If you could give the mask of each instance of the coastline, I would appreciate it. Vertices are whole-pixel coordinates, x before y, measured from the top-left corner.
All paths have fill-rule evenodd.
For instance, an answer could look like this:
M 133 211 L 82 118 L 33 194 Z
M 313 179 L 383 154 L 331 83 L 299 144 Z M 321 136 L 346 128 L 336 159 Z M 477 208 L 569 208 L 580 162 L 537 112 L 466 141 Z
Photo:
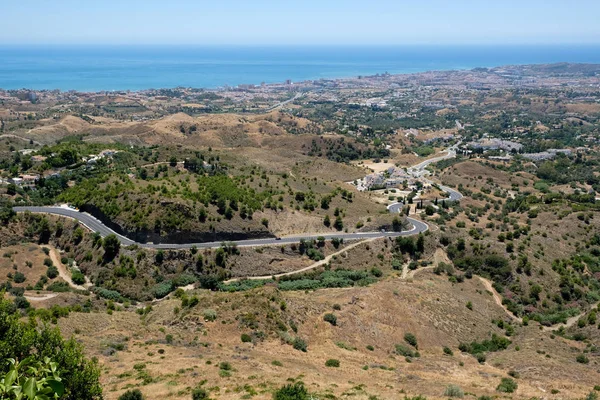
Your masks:
M 407 75 L 420 73 L 468 71 L 479 67 L 490 68 L 570 62 L 579 64 L 600 63 L 600 45 L 512 46 L 292 46 L 288 47 L 184 46 L 165 47 L 160 46 L 15 46 L 0 45 L 0 90 L 25 89 L 39 91 L 55 90 L 94 93 L 121 91 L 141 92 L 155 88 L 170 89 L 182 87 L 214 91 L 261 84 L 276 85 L 288 81 L 302 83 L 322 81 L 352 80 L 360 76 L 373 76 L 377 74 Z

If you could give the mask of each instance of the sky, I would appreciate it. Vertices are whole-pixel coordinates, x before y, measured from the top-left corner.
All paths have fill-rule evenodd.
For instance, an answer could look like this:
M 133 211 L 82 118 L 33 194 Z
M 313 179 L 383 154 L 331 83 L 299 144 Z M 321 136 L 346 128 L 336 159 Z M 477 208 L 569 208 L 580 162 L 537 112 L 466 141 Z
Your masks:
M 184 44 L 207 45 L 348 45 L 472 44 L 600 44 L 600 0 L 590 0 L 365 0 L 160 0 L 2 0 L 0 32 L 0 44 Z

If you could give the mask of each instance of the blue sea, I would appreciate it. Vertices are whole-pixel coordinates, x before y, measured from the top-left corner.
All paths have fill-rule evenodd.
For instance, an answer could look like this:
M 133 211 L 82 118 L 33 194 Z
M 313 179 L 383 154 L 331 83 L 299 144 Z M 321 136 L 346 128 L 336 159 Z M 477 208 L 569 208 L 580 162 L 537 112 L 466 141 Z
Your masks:
M 283 46 L 268 47 L 201 46 L 0 46 L 0 89 L 51 89 L 93 91 L 184 87 L 213 88 L 243 84 L 277 83 L 287 80 L 298 81 L 326 78 L 339 78 L 380 73 L 410 73 L 434 70 L 455 70 L 516 64 L 552 63 L 557 62 L 600 63 L 600 45 L 512 46 Z

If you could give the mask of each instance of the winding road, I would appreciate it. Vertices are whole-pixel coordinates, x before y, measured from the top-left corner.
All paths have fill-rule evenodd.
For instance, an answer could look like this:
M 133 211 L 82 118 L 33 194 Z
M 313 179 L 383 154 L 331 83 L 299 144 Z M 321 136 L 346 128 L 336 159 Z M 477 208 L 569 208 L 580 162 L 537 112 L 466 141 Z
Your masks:
M 138 243 L 131 239 L 117 233 L 95 217 L 87 213 L 65 206 L 20 206 L 12 208 L 16 212 L 26 212 L 51 214 L 76 219 L 91 231 L 100 233 L 104 237 L 110 234 L 115 234 L 124 246 L 135 244 L 143 248 L 164 249 L 183 249 L 195 247 L 200 249 L 217 248 L 221 247 L 223 241 L 177 244 L 166 244 Z M 427 231 L 429 228 L 427 224 L 421 221 L 411 218 L 407 218 L 413 227 L 409 230 L 398 232 L 385 232 L 387 231 L 348 233 L 315 233 L 298 235 L 294 235 L 277 238 L 253 239 L 243 240 L 232 242 L 241 247 L 247 247 L 270 246 L 286 244 L 297 243 L 302 239 L 310 240 L 322 237 L 328 240 L 335 238 L 347 240 L 356 240 L 373 239 L 386 237 L 409 236 Z

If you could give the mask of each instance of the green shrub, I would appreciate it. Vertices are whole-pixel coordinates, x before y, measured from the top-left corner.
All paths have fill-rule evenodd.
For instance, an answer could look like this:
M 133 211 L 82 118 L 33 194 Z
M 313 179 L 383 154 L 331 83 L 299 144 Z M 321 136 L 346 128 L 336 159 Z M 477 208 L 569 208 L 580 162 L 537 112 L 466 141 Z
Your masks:
M 459 349 L 464 352 L 467 352 L 473 355 L 488 352 L 495 352 L 499 351 L 504 350 L 511 344 L 511 341 L 503 337 L 501 337 L 493 333 L 490 340 L 485 340 L 479 343 L 474 341 L 469 344 L 462 343 L 459 345 Z
M 274 400 L 309 400 L 309 394 L 302 382 L 298 382 L 294 384 L 289 384 L 282 387 L 275 392 L 273 396 Z
M 93 290 L 97 295 L 108 300 L 111 300 L 121 302 L 123 298 L 119 292 L 99 287 L 94 287 Z
M 23 296 L 16 296 L 14 299 L 14 303 L 17 308 L 22 309 L 28 309 L 30 306 L 30 304 L 28 300 Z
M 192 400 L 208 400 L 209 398 L 208 392 L 202 388 L 198 387 L 192 390 Z
M 211 322 L 216 320 L 217 318 L 217 313 L 215 310 L 209 309 L 205 309 L 203 312 L 203 316 L 205 320 Z
M 502 378 L 500 383 L 497 387 L 496 389 L 498 392 L 507 393 L 512 393 L 517 390 L 518 386 L 518 385 L 513 379 L 509 378 Z
M 252 342 L 252 337 L 249 335 L 245 333 L 244 332 L 241 336 L 241 341 L 244 343 Z
M 332 313 L 327 313 L 326 315 L 325 313 L 323 320 L 331 324 L 332 326 L 336 326 L 337 324 L 337 316 Z
M 144 398 L 140 390 L 138 389 L 132 389 L 134 390 L 129 390 L 124 393 L 120 396 L 119 396 L 118 400 L 143 400 Z
M 583 354 L 580 354 L 576 357 L 576 361 L 579 363 L 583 364 L 587 364 L 589 363 L 589 359 Z
M 24 274 L 18 271 L 16 272 L 15 273 L 13 279 L 15 283 L 21 283 L 25 282 L 26 278 Z
M 85 282 L 85 278 L 84 274 L 79 271 L 76 270 L 72 272 L 72 280 L 75 284 L 80 285 L 84 284 Z
M 325 362 L 325 366 L 330 367 L 339 367 L 340 365 L 340 364 L 339 360 L 335 359 L 329 359 Z
M 414 334 L 410 333 L 406 333 L 404 336 L 404 339 L 407 343 L 416 348 L 418 347 L 417 340 Z
M 305 352 L 307 352 L 307 345 L 306 341 L 300 338 L 301 337 L 297 337 L 293 340 L 292 344 L 294 349 L 299 350 Z
M 219 364 L 219 369 L 227 371 L 231 371 L 233 369 L 232 366 L 229 362 L 225 361 Z
M 418 357 L 418 353 L 405 346 L 401 344 L 397 344 L 395 347 L 396 354 L 406 357 Z
M 165 297 L 174 290 L 174 285 L 172 281 L 170 280 L 166 280 L 164 281 L 156 284 L 152 287 L 151 291 L 154 297 L 158 299 L 164 298 Z
M 448 347 L 446 345 L 443 349 L 443 353 L 446 355 L 448 355 L 452 356 L 453 355 L 453 351 Z
M 464 393 L 462 389 L 459 386 L 455 385 L 448 385 L 445 390 L 444 392 L 444 396 L 461 398 L 464 397 Z
M 56 266 L 52 265 L 47 268 L 46 275 L 49 279 L 53 279 L 57 277 L 59 274 L 59 272 Z

